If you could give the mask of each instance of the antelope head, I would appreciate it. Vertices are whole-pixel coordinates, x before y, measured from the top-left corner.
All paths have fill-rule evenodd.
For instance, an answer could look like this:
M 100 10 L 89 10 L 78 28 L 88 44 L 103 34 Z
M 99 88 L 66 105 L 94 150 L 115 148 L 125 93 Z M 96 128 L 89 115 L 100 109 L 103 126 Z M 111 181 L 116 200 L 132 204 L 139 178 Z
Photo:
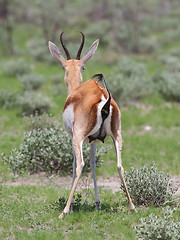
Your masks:
M 68 95 L 82 83 L 82 74 L 84 67 L 84 66 L 87 61 L 95 52 L 98 46 L 99 40 L 96 40 L 89 49 L 83 56 L 81 59 L 81 54 L 84 44 L 85 38 L 83 33 L 81 31 L 82 39 L 81 44 L 77 53 L 76 59 L 71 59 L 70 53 L 69 52 L 63 40 L 63 31 L 60 35 L 60 41 L 66 55 L 67 59 L 66 61 L 64 57 L 63 57 L 60 51 L 56 45 L 50 41 L 49 42 L 49 49 L 51 53 L 59 62 L 62 66 L 65 71 L 65 75 L 64 79 L 68 89 Z

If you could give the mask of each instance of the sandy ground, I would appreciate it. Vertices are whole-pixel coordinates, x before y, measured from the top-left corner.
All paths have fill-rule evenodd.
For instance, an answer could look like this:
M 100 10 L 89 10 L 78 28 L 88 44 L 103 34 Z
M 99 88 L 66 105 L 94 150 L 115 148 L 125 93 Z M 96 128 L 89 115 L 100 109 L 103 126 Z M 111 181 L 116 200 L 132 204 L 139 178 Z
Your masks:
M 2 184 L 5 185 L 14 186 L 27 185 L 34 186 L 43 185 L 43 186 L 51 184 L 65 188 L 70 189 L 72 180 L 72 177 L 69 176 L 65 177 L 59 177 L 56 175 L 47 176 L 44 172 L 39 174 L 35 174 L 28 177 L 19 177 L 15 180 L 11 180 L 5 183 Z M 102 189 L 110 190 L 114 193 L 120 190 L 120 180 L 118 176 L 116 175 L 117 176 L 107 177 L 107 178 L 100 176 L 97 179 L 98 187 Z M 85 189 L 93 188 L 93 178 L 92 180 L 91 175 L 90 173 L 87 177 L 83 176 L 80 180 L 77 188 L 78 190 Z M 172 177 L 173 185 L 174 186 L 178 187 L 178 191 L 177 189 L 176 195 L 180 195 L 180 175 L 177 175 Z

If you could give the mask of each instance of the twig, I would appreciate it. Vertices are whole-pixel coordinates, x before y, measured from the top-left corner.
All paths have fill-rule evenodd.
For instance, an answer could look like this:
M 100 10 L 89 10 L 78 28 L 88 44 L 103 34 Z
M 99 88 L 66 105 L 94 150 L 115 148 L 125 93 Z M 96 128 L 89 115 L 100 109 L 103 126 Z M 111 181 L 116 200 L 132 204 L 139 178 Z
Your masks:
M 163 205 L 165 205 L 165 204 L 177 201 L 180 201 L 180 198 L 179 198 L 169 201 L 164 202 Z

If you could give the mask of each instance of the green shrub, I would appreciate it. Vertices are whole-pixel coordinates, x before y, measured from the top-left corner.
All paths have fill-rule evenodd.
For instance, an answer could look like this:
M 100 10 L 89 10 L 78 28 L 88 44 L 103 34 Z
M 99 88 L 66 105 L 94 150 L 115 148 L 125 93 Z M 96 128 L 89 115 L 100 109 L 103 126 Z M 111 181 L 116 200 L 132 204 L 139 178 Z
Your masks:
M 43 39 L 33 39 L 29 41 L 28 42 L 28 48 L 30 55 L 36 59 L 38 61 L 45 61 L 51 63 L 56 63 L 56 61 L 49 53 L 48 47 L 48 43 Z
M 43 39 L 32 39 L 29 41 L 28 42 L 27 46 L 30 54 L 37 60 L 41 61 L 45 59 L 47 55 L 48 51 L 48 50 L 45 44 L 45 40 Z
M 177 57 L 180 57 L 180 47 L 175 47 L 170 50 L 170 54 Z
M 21 173 L 28 170 L 32 173 L 43 171 L 48 172 L 56 172 L 68 174 L 72 172 L 73 158 L 71 138 L 65 131 L 57 127 L 52 128 L 36 129 L 24 133 L 24 142 L 20 145 L 19 149 L 13 149 L 9 156 L 4 156 L 4 160 L 9 164 L 14 173 Z M 85 164 L 84 171 L 89 171 L 90 169 L 89 162 L 90 158 L 89 154 L 90 148 L 90 144 L 83 144 L 83 153 Z M 102 163 L 101 157 L 108 149 L 103 147 L 97 151 L 96 158 L 97 167 L 100 167 Z
M 57 74 L 51 77 L 51 79 L 54 85 L 58 85 L 60 82 L 61 84 L 64 79 L 63 75 L 60 73 L 61 74 Z
M 154 37 L 149 37 L 149 36 L 145 38 L 140 38 L 139 41 L 140 49 L 139 51 L 143 53 L 150 53 L 154 51 L 158 48 L 158 43 L 156 38 Z
M 86 211 L 90 212 L 94 211 L 96 207 L 95 208 L 95 203 L 88 203 L 87 199 L 83 199 L 83 197 L 80 193 L 76 193 L 74 196 L 73 211 L 73 212 Z M 64 197 L 61 197 L 58 199 L 59 200 L 54 202 L 49 206 L 56 211 L 62 212 L 65 207 L 68 200 L 68 199 Z M 108 206 L 104 206 L 104 204 L 101 205 L 101 210 L 105 210 L 104 209 L 107 211 L 109 210 Z M 111 211 L 113 210 L 111 206 Z
M 19 97 L 18 101 L 18 105 L 19 105 L 21 109 L 23 114 L 26 115 L 35 115 L 36 111 L 39 114 L 41 114 L 48 111 L 53 105 L 52 101 L 47 97 L 46 97 L 39 93 L 33 92 L 26 92 L 21 96 Z
M 33 73 L 29 73 L 31 74 L 27 74 L 25 75 L 19 76 L 19 79 L 22 84 L 23 90 L 26 91 L 32 90 L 36 90 L 40 88 L 44 82 L 45 81 L 44 76 L 40 75 L 37 75 Z
M 6 90 L 1 90 L 0 93 L 0 106 L 4 108 L 12 108 L 17 106 L 17 102 L 18 94 L 15 92 L 10 91 L 12 90 L 8 90 L 4 89 Z
M 105 19 L 103 19 L 98 21 L 98 25 L 97 23 L 92 21 L 92 22 L 89 23 L 86 29 L 86 34 L 89 36 L 96 37 L 97 35 L 100 40 L 101 44 L 108 44 L 112 45 L 112 41 L 109 40 L 113 40 L 112 39 L 109 34 L 104 34 L 104 33 L 109 31 L 110 25 L 109 21 Z
M 172 43 L 172 42 L 177 40 L 179 39 L 180 31 L 180 27 L 176 27 L 176 31 L 173 31 L 175 30 L 171 28 L 170 30 L 167 30 L 163 33 L 163 37 L 161 41 L 163 45 L 165 42 L 166 44 L 168 43 Z M 168 22 L 168 18 L 166 22 L 167 24 Z M 164 18 L 163 21 L 165 24 Z M 168 26 L 164 27 L 167 28 L 167 27 Z M 178 26 L 177 24 L 176 26 Z
M 63 75 L 62 74 L 58 74 L 53 76 L 52 75 L 51 79 L 53 83 L 52 90 L 54 96 L 60 95 L 64 90 L 64 87 L 62 83 L 64 79 Z
M 11 60 L 7 62 L 3 65 L 3 69 L 4 73 L 8 76 L 16 76 L 25 74 L 29 72 L 30 72 L 30 66 L 26 63 L 24 59 L 20 58 L 21 59 Z
M 180 73 L 176 72 L 175 73 L 163 72 L 164 73 L 159 73 L 154 76 L 153 79 L 153 80 L 155 84 L 156 88 L 161 95 L 166 99 L 169 100 L 180 101 Z
M 163 240 L 180 240 L 180 222 L 176 222 L 171 219 L 174 211 L 168 207 L 163 211 L 163 215 L 162 217 L 151 214 L 147 217 L 143 218 L 140 219 L 140 224 L 135 227 L 137 236 L 137 239 L 142 240 L 154 240 L 158 239 Z
M 166 176 L 163 172 L 158 172 L 157 168 L 155 167 L 155 163 L 154 163 L 150 166 L 146 165 L 138 170 L 132 167 L 129 172 L 125 172 L 125 179 L 130 195 L 132 198 L 135 205 L 143 205 L 148 206 L 152 204 L 157 206 L 162 204 L 173 195 L 177 189 L 172 187 L 172 181 L 171 183 L 169 177 L 168 173 Z M 122 184 L 121 187 L 124 192 L 124 188 Z
M 159 59 L 166 67 L 169 71 L 173 72 L 180 71 L 180 62 L 178 57 L 169 55 L 163 55 L 159 57 Z
M 24 119 L 28 128 L 28 130 L 34 130 L 47 128 L 48 129 L 53 128 L 60 127 L 60 120 L 59 120 L 55 117 L 51 116 L 53 115 L 47 115 L 49 114 L 45 113 L 42 115 L 38 115 L 36 112 L 34 116 L 32 115 L 29 117 L 25 117 Z
M 79 212 L 82 207 L 84 207 L 85 202 L 84 204 L 82 201 L 82 195 L 78 193 L 74 195 L 73 211 L 74 212 Z M 67 199 L 64 197 L 60 197 L 59 200 L 52 203 L 51 206 L 54 210 L 58 211 L 62 211 L 65 207 L 68 199 Z
M 108 85 L 109 89 L 112 94 L 113 97 L 117 100 L 128 101 L 137 100 L 152 94 L 154 87 L 154 86 L 153 82 L 149 79 L 148 79 L 145 66 L 141 63 L 136 63 L 130 59 L 128 58 L 123 58 L 122 60 L 118 62 L 117 66 L 114 69 L 112 73 L 108 77 L 109 84 Z

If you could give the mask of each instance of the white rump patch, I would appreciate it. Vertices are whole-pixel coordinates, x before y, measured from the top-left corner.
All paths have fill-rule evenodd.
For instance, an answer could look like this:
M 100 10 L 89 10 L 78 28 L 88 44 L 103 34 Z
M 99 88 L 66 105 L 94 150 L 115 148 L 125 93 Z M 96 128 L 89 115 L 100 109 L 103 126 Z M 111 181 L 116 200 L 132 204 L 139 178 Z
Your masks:
M 107 101 L 107 100 L 102 93 L 101 101 L 98 106 L 97 113 L 97 120 L 96 124 L 92 130 L 88 135 L 89 136 L 93 135 L 93 134 L 97 133 L 101 126 L 102 122 L 102 120 L 101 111 L 104 105 Z M 112 111 L 112 107 L 110 104 L 110 109 L 108 117 L 106 118 L 103 125 L 104 126 L 103 128 L 103 132 L 104 130 L 107 136 L 112 135 L 111 128 L 111 121 Z

